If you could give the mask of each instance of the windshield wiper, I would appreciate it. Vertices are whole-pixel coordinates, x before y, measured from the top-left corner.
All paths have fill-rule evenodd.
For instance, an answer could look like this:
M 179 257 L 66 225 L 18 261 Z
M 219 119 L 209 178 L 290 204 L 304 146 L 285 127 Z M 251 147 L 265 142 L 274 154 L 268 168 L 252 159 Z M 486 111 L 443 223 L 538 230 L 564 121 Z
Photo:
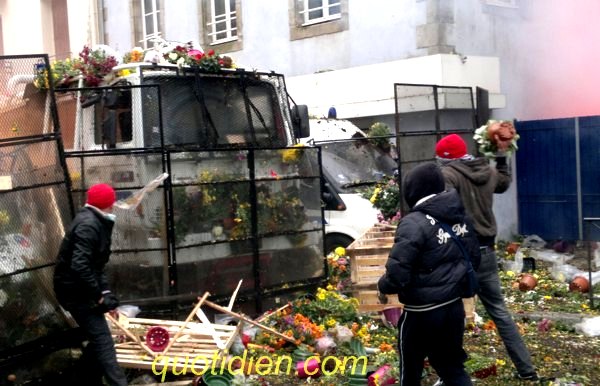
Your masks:
M 364 186 L 375 185 L 379 182 L 377 181 L 353 181 L 339 186 L 344 189 L 350 188 Z

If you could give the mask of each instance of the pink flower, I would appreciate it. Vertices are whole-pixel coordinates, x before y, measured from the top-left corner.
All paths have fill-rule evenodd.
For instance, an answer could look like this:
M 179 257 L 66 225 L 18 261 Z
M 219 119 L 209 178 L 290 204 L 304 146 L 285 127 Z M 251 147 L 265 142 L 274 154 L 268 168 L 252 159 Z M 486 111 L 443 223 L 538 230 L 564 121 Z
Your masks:
M 347 262 L 346 258 L 342 257 L 340 257 L 337 262 L 338 262 L 339 265 L 346 265 L 347 263 Z
M 198 50 L 194 49 L 188 51 L 188 55 L 192 58 L 196 60 L 201 60 L 204 55 L 204 53 Z

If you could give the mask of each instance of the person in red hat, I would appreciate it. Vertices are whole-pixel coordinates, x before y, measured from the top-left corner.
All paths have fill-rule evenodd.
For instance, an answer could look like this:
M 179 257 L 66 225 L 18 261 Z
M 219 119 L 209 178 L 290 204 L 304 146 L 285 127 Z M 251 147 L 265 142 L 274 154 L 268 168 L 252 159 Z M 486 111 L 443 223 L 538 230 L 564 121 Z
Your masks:
M 509 355 L 517 370 L 516 376 L 518 379 L 535 381 L 539 379 L 528 350 L 505 304 L 498 275 L 498 264 L 494 247 L 497 230 L 496 220 L 492 208 L 494 194 L 506 192 L 511 183 L 511 176 L 505 154 L 497 153 L 495 160 L 495 167 L 491 166 L 486 158 L 474 156 L 468 153 L 466 143 L 458 134 L 450 134 L 440 139 L 435 148 L 436 158 L 442 169 L 447 189 L 457 189 L 467 213 L 471 218 L 481 249 L 481 262 L 477 274 L 479 286 L 478 296 L 490 316 L 495 323 Z
M 113 340 L 104 313 L 115 309 L 120 304 L 117 298 L 110 290 L 104 267 L 108 263 L 111 252 L 112 232 L 115 219 L 112 211 L 116 198 L 116 193 L 110 185 L 101 183 L 92 186 L 88 189 L 86 203 L 76 215 L 64 237 L 59 250 L 53 280 L 56 297 L 63 308 L 69 311 L 85 335 L 88 343 L 83 352 L 82 360 L 84 364 L 82 371 L 86 384 L 93 385 L 103 385 L 103 376 L 109 385 L 128 385 L 124 371 L 118 364 Z

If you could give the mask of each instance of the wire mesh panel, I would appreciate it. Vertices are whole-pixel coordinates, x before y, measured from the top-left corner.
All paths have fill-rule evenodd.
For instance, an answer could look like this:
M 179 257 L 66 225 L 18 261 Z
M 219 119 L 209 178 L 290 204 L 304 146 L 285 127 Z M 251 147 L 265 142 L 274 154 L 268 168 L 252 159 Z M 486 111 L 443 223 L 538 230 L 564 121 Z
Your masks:
M 70 220 L 70 206 L 64 179 L 64 173 L 59 169 L 56 140 L 42 139 L 29 139 L 23 143 L 13 141 L 0 145 L 0 179 L 2 183 L 0 190 L 0 301 L 3 311 L 3 323 L 10 323 L 2 329 L 4 334 L 0 339 L 2 347 L 9 348 L 46 335 L 58 328 L 63 329 L 68 326 L 55 301 L 51 281 L 53 267 L 64 230 Z
M 475 128 L 475 113 L 471 87 L 459 87 L 411 84 L 395 84 L 396 112 L 396 128 L 399 139 L 398 152 L 401 165 L 400 169 L 402 176 L 416 164 L 435 159 L 435 145 L 441 137 L 450 133 L 456 133 L 462 136 L 467 144 L 470 153 L 475 154 L 476 148 L 472 135 Z
M 52 284 L 53 267 L 61 240 L 72 214 L 61 154 L 62 144 L 55 132 L 56 115 L 52 91 L 48 91 L 50 75 L 48 56 L 0 56 L 0 272 L 0 306 L 2 313 L 0 320 L 0 350 L 3 354 L 24 344 L 71 326 L 55 299 Z
M 49 63 L 47 55 L 37 56 L 8 56 L 0 57 L 0 113 L 2 117 L 0 121 L 0 131 L 2 138 L 18 138 L 53 132 L 54 128 L 50 119 L 50 108 L 51 97 L 48 91 L 48 71 Z
M 195 294 L 205 291 L 224 296 L 231 294 L 239 280 L 243 279 L 242 292 L 260 296 L 260 289 L 297 281 L 324 277 L 324 266 L 322 254 L 322 231 L 319 181 L 319 172 L 310 165 L 318 165 L 318 149 L 287 148 L 277 149 L 224 150 L 217 152 L 198 152 L 172 153 L 170 167 L 173 172 L 173 204 L 178 290 L 180 294 Z
M 0 303 L 2 310 L 2 318 L 0 318 L 0 347 L 5 350 L 18 346 L 59 331 L 66 329 L 69 325 L 65 315 L 59 308 L 54 298 L 52 287 L 53 266 L 25 271 L 7 276 L 0 276 Z
M 470 87 L 451 87 L 437 86 L 438 99 L 439 119 L 439 129 L 443 132 L 454 132 L 468 130 L 473 130 L 475 125 L 475 113 L 472 90 Z
M 399 133 L 406 133 L 418 131 L 430 131 L 435 130 L 436 126 L 435 113 L 436 107 L 436 97 L 434 88 L 429 85 L 417 85 L 395 84 L 396 112 L 396 125 Z
M 117 206 L 112 210 L 116 217 L 111 246 L 113 253 L 106 270 L 111 288 L 122 300 L 127 300 L 166 296 L 169 292 L 167 268 L 169 264 L 169 258 L 167 246 L 167 215 L 165 190 L 161 187 L 147 194 L 142 203 L 131 209 L 122 209 Z M 68 169 L 73 183 L 73 198 L 77 209 L 85 205 L 85 193 L 91 185 L 109 181 L 116 191 L 117 200 L 127 200 L 136 192 L 165 171 L 161 153 L 153 153 L 149 151 L 144 153 L 113 153 L 69 154 L 67 160 Z

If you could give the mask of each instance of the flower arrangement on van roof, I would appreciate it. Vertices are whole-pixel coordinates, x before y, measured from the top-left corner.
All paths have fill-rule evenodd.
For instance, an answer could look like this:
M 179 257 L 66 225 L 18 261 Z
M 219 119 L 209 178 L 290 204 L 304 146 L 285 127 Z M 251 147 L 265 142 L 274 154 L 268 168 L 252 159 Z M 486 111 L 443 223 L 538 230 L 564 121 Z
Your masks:
M 224 68 L 232 68 L 236 67 L 231 57 L 218 55 L 212 49 L 205 52 L 200 48 L 194 47 L 193 42 L 183 43 L 169 42 L 163 39 L 155 40 L 155 47 L 146 50 L 136 47 L 122 55 L 108 46 L 100 45 L 91 47 L 86 45 L 79 54 L 77 58 L 67 58 L 63 60 L 57 60 L 52 63 L 49 70 L 43 63 L 36 66 L 34 84 L 38 89 L 45 90 L 49 88 L 51 79 L 53 87 L 67 86 L 77 80 L 79 76 L 83 77 L 85 87 L 94 87 L 109 83 L 113 76 L 113 69 L 120 64 L 138 63 L 171 64 L 182 66 L 197 67 L 206 71 L 217 72 Z M 126 70 L 120 70 L 118 75 L 125 75 L 131 72 Z
M 163 54 L 163 58 L 169 63 L 178 65 L 179 66 L 186 65 L 194 67 L 198 67 L 204 70 L 217 72 L 222 68 L 233 68 L 233 62 L 231 58 L 227 56 L 222 57 L 216 54 L 214 50 L 210 49 L 206 53 L 199 49 L 195 48 L 191 42 L 184 45 L 178 45 L 169 51 Z

